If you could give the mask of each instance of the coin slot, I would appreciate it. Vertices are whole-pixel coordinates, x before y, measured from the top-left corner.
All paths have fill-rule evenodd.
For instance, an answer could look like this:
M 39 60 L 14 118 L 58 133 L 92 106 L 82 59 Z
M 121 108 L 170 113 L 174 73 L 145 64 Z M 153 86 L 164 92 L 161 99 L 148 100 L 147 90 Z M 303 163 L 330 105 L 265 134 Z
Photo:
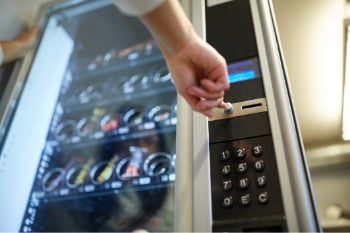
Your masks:
M 258 99 L 253 99 L 240 102 L 232 103 L 233 107 L 233 109 L 232 113 L 228 112 L 222 110 L 222 108 L 214 108 L 213 111 L 213 117 L 209 118 L 209 121 L 213 121 L 230 118 L 242 116 L 252 114 L 263 112 L 267 112 L 268 111 L 267 107 L 266 100 L 265 98 L 260 98 Z
M 258 107 L 261 107 L 262 105 L 262 103 L 257 103 L 253 104 L 245 105 L 241 106 L 241 108 L 242 110 L 247 109 Z

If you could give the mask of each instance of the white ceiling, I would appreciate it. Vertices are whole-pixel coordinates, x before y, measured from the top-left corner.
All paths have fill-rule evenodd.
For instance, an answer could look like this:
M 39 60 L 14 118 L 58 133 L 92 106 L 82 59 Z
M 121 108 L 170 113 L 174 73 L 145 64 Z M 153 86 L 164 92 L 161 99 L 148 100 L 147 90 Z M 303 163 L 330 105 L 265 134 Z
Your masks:
M 342 142 L 341 135 L 342 96 L 343 84 L 343 22 L 345 15 L 345 0 L 274 0 L 275 13 L 283 51 L 286 63 L 297 113 L 304 142 L 306 147 L 323 146 Z

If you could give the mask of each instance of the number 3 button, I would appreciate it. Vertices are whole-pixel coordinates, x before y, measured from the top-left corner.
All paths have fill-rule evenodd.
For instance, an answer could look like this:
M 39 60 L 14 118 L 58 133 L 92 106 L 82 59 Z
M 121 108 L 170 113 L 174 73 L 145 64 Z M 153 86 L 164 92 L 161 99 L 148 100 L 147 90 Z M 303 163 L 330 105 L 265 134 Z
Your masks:
M 252 150 L 253 156 L 257 157 L 261 155 L 262 155 L 263 151 L 263 149 L 261 145 L 257 145 L 253 147 Z

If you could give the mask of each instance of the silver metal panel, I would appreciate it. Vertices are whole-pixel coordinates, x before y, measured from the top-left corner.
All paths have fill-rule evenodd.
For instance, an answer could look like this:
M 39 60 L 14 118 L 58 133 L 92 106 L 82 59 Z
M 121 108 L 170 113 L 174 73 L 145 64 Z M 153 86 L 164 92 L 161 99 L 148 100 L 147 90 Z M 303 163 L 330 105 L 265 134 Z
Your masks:
M 212 121 L 224 119 L 236 117 L 253 114 L 261 112 L 267 112 L 267 108 L 266 99 L 264 98 L 260 98 L 258 99 L 254 99 L 240 102 L 230 103 L 232 106 L 232 113 L 226 113 L 223 109 L 217 108 L 213 109 L 213 117 L 209 118 L 209 121 Z
M 210 232 L 212 223 L 211 208 L 211 193 L 210 180 L 209 147 L 208 124 L 207 118 L 198 113 L 194 113 L 193 118 L 193 213 L 194 217 L 193 221 L 193 232 Z M 197 1 L 192 1 L 192 21 L 198 34 L 205 40 L 205 5 L 204 0 Z
M 177 120 L 176 151 L 176 166 L 175 197 L 174 232 L 191 232 L 193 228 L 193 188 L 192 165 L 193 126 L 192 123 L 193 112 L 184 99 L 179 95 L 177 100 L 178 110 Z M 188 0 L 179 0 L 186 13 L 190 18 L 191 15 L 191 2 Z
M 192 119 L 192 111 L 183 98 L 179 96 L 177 101 L 178 105 L 178 113 L 176 143 L 176 162 L 175 197 L 174 232 L 191 232 L 193 227 L 193 208 L 192 203 L 194 191 L 193 190 L 192 163 L 192 146 L 194 142 L 193 137 L 192 121 L 189 119 Z
M 276 154 L 278 169 L 281 182 L 281 186 L 285 210 L 289 231 L 321 231 L 319 223 L 312 192 L 310 178 L 301 138 L 299 133 L 298 124 L 294 112 L 292 100 L 288 87 L 287 73 L 283 61 L 283 57 L 278 45 L 279 41 L 274 21 L 273 9 L 271 1 L 265 0 L 250 0 L 253 19 L 264 83 L 267 101 L 269 109 L 269 114 Z

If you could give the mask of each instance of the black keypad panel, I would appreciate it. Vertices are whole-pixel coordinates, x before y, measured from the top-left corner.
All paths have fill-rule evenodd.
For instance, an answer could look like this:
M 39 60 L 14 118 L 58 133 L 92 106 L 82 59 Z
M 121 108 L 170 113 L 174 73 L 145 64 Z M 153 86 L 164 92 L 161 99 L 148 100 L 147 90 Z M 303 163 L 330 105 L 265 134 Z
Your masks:
M 280 189 L 280 181 L 278 175 L 275 159 L 275 155 L 272 142 L 272 137 L 269 135 L 245 139 L 210 144 L 210 166 L 212 195 L 213 217 L 217 221 L 237 220 L 237 221 L 254 218 L 259 218 L 267 216 L 280 216 L 284 215 L 283 207 Z

